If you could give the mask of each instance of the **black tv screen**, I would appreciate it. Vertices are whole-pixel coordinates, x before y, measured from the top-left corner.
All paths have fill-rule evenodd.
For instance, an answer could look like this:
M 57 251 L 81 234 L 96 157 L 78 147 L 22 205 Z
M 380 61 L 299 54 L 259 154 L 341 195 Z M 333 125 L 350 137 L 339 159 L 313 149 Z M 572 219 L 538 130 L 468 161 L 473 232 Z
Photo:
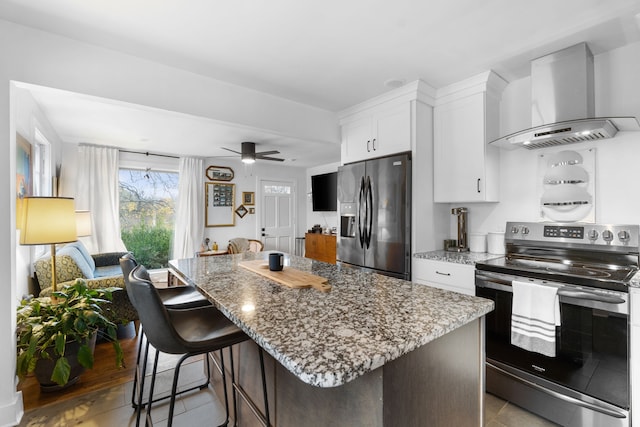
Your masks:
M 337 211 L 337 172 L 311 176 L 312 192 L 312 199 L 313 211 Z

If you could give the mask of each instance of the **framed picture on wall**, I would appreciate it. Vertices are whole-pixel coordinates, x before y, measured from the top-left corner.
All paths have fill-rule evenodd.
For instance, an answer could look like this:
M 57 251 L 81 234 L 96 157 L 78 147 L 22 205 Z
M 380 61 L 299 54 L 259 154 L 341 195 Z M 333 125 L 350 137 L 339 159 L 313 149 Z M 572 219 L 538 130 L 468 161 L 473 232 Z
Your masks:
M 19 134 L 16 134 L 16 140 L 17 144 L 16 151 L 16 194 L 17 198 L 21 199 L 32 195 L 32 181 L 33 177 L 32 172 L 32 154 L 31 145 L 28 140 L 27 140 Z
M 255 203 L 255 193 L 253 192 L 242 192 L 242 204 L 251 206 L 256 204 Z
M 22 216 L 22 201 L 25 197 L 33 196 L 33 170 L 32 147 L 28 140 L 27 140 L 18 133 L 16 135 L 16 220 L 19 224 Z

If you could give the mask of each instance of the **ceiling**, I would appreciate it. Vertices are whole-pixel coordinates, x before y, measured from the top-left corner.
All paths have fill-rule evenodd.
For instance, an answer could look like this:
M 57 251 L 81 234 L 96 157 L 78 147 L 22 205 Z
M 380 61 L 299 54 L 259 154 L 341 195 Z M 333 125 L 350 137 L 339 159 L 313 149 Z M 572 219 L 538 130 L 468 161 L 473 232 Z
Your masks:
M 77 39 L 331 111 L 338 111 L 390 90 L 389 79 L 410 82 L 419 78 L 437 89 L 492 68 L 509 82 L 527 76 L 531 59 L 585 40 L 595 55 L 640 40 L 640 1 L 636 0 L 429 0 L 326 0 L 322 2 L 307 2 L 296 0 L 240 0 L 224 2 L 205 0 L 91 0 L 0 0 L 0 18 Z M 281 135 L 266 134 L 260 130 L 241 128 L 213 121 L 71 94 L 42 91 L 34 95 L 65 142 L 123 143 L 142 150 L 176 152 L 175 143 L 167 146 L 159 132 L 192 136 L 193 147 L 181 147 L 186 151 L 199 149 L 198 153 L 223 152 L 217 144 L 238 149 L 242 140 L 257 141 L 257 151 L 279 149 L 287 159 L 297 158 L 295 166 L 311 166 L 339 160 L 339 148 L 325 148 L 320 157 L 315 150 L 293 148 L 301 143 Z M 97 113 L 108 113 L 112 120 L 91 120 Z M 127 108 L 141 120 L 127 120 L 124 112 Z M 84 116 L 88 110 L 95 112 L 86 120 L 68 120 Z M 312 142 L 304 141 L 303 146 L 315 148 Z

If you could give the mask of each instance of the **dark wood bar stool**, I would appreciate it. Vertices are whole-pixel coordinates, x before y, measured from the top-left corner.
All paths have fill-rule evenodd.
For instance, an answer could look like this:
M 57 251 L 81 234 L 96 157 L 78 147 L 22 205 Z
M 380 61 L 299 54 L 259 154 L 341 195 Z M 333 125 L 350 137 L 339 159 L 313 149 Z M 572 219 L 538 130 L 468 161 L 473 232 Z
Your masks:
M 208 306 L 179 310 L 169 309 L 163 304 L 158 291 L 148 278 L 148 274 L 144 266 L 140 265 L 132 270 L 129 276 L 129 285 L 134 296 L 133 300 L 148 341 L 156 350 L 147 405 L 146 424 L 152 425 L 151 411 L 154 402 L 153 395 L 157 371 L 159 352 L 184 355 L 176 363 L 170 399 L 168 426 L 172 425 L 177 387 L 181 366 L 186 359 L 192 356 L 220 351 L 222 378 L 225 400 L 226 419 L 222 425 L 227 425 L 229 420 L 229 411 L 224 363 L 221 350 L 249 339 L 251 339 L 213 306 Z M 266 424 L 269 425 L 268 404 L 263 361 L 261 356 L 261 369 L 263 386 Z M 210 373 L 210 362 L 208 354 L 206 357 L 207 371 L 206 387 L 209 383 Z M 143 383 L 138 389 L 139 403 L 142 398 Z M 139 422 L 142 405 L 137 406 L 137 422 Z M 235 377 L 232 367 L 232 383 L 235 387 Z

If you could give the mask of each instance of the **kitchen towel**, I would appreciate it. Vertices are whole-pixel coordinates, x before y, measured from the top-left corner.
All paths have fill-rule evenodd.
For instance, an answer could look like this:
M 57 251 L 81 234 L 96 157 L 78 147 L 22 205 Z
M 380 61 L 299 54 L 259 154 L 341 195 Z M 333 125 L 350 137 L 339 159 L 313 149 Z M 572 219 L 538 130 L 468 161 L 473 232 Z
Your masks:
M 512 281 L 513 295 L 511 327 L 511 344 L 532 352 L 536 352 L 551 357 L 556 357 L 556 326 L 560 326 L 560 313 L 558 293 L 558 287 L 522 281 Z

